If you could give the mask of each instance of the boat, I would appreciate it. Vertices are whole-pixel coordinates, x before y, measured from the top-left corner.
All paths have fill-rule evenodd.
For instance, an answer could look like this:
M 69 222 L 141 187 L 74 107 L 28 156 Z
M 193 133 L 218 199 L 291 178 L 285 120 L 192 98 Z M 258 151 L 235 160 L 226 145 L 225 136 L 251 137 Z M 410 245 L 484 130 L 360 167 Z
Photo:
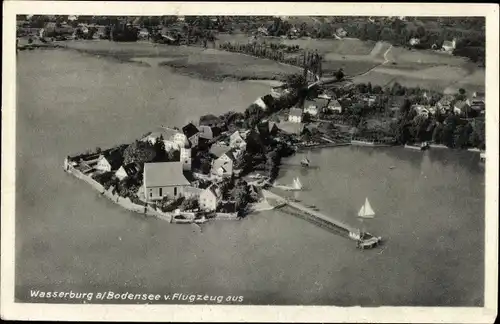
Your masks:
M 294 179 L 293 185 L 293 189 L 296 190 L 301 190 L 303 187 L 301 183 L 299 178 L 298 177 Z
M 482 162 L 486 162 L 486 154 L 485 152 L 481 152 L 480 155 L 480 161 Z
M 425 142 L 423 142 L 419 145 L 415 145 L 407 144 L 406 143 L 404 147 L 410 149 L 418 150 L 423 151 L 429 149 L 430 147 L 429 143 Z
M 310 164 L 310 159 L 309 161 L 308 157 L 304 157 L 304 159 L 302 159 L 301 164 L 302 167 L 308 167 Z
M 376 247 L 380 243 L 382 239 L 381 237 L 377 237 L 369 233 L 364 230 L 360 230 L 357 232 L 349 232 L 349 238 L 356 240 L 357 244 L 357 248 L 362 249 L 368 249 Z M 358 218 L 362 221 L 365 219 L 372 219 L 375 217 L 375 213 L 367 197 L 365 202 L 358 213 Z
M 375 213 L 372 208 L 368 199 L 367 197 L 364 204 L 358 213 L 358 217 L 363 218 L 374 218 L 375 214 Z

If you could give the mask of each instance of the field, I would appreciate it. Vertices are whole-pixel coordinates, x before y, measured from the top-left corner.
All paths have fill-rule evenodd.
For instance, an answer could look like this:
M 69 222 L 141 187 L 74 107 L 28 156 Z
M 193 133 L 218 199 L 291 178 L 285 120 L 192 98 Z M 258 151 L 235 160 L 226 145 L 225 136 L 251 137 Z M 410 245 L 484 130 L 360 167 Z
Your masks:
M 172 68 L 181 73 L 199 77 L 199 78 L 219 81 L 226 78 L 242 80 L 258 79 L 282 80 L 285 75 L 300 72 L 298 68 L 276 62 L 271 60 L 258 58 L 247 55 L 197 47 L 159 45 L 146 42 L 128 43 L 120 43 L 94 40 L 96 41 L 72 41 L 64 43 L 67 48 L 86 53 L 127 61 L 137 61 L 153 65 L 158 65 Z
M 394 47 L 382 42 L 374 43 L 352 39 L 336 40 L 327 40 L 305 39 L 290 40 L 272 37 L 259 37 L 258 42 L 276 42 L 299 46 L 320 52 L 324 57 L 323 74 L 327 76 L 341 67 L 347 76 L 352 77 L 354 82 L 370 82 L 375 85 L 388 86 L 396 82 L 406 86 L 417 86 L 450 92 L 463 88 L 469 91 L 484 90 L 485 78 L 485 70 L 462 58 L 428 50 L 424 51 L 409 50 L 404 48 Z M 300 72 L 299 68 L 266 59 L 258 58 L 238 53 L 231 53 L 211 48 L 160 45 L 147 42 L 122 43 L 95 40 L 91 41 L 78 41 L 56 42 L 66 47 L 81 52 L 127 61 L 132 60 L 146 62 L 145 58 L 155 58 L 153 63 L 147 64 L 160 65 L 171 68 L 180 73 L 218 81 L 228 78 L 242 80 L 283 80 L 286 75 Z M 226 41 L 245 43 L 249 42 L 249 37 L 243 34 L 219 34 L 216 44 Z M 26 41 L 21 39 L 20 44 Z

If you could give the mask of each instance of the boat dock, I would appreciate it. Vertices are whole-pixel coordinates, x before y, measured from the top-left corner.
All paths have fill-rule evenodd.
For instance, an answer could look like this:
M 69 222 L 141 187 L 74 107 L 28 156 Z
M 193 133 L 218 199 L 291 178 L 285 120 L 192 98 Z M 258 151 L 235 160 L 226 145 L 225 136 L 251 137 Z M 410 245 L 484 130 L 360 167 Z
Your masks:
M 279 205 L 288 205 L 303 212 L 307 214 L 315 220 L 319 221 L 320 224 L 330 225 L 344 231 L 353 233 L 357 233 L 358 229 L 353 227 L 349 225 L 334 219 L 312 208 L 308 207 L 284 197 L 278 195 L 273 193 L 268 190 L 262 190 L 265 197 L 272 198 L 281 203 Z

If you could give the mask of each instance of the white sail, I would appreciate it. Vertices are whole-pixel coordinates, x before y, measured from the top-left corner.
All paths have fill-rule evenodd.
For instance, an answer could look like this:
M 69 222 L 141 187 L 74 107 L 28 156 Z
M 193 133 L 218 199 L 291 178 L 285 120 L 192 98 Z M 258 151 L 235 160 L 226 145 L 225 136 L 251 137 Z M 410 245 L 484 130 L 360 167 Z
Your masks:
M 299 179 L 300 178 L 295 178 L 294 181 L 294 187 L 297 189 L 301 189 L 302 187 L 302 185 Z
M 358 214 L 359 217 L 366 218 L 373 218 L 375 215 L 375 213 L 372 208 L 368 200 L 368 198 L 366 198 L 365 203 L 361 208 Z

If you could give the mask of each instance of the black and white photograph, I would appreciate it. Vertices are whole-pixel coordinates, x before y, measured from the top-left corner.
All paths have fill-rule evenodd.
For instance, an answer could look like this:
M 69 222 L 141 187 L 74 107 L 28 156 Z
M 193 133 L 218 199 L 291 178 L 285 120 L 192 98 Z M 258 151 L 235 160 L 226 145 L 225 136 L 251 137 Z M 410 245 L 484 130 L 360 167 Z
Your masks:
M 498 5 L 479 4 L 229 3 L 137 3 L 55 2 L 6 1 L 4 18 L 2 132 L 2 319 L 43 319 L 161 321 L 365 321 L 492 322 L 497 315 L 498 199 Z M 419 309 L 414 318 L 405 317 L 412 308 Z

